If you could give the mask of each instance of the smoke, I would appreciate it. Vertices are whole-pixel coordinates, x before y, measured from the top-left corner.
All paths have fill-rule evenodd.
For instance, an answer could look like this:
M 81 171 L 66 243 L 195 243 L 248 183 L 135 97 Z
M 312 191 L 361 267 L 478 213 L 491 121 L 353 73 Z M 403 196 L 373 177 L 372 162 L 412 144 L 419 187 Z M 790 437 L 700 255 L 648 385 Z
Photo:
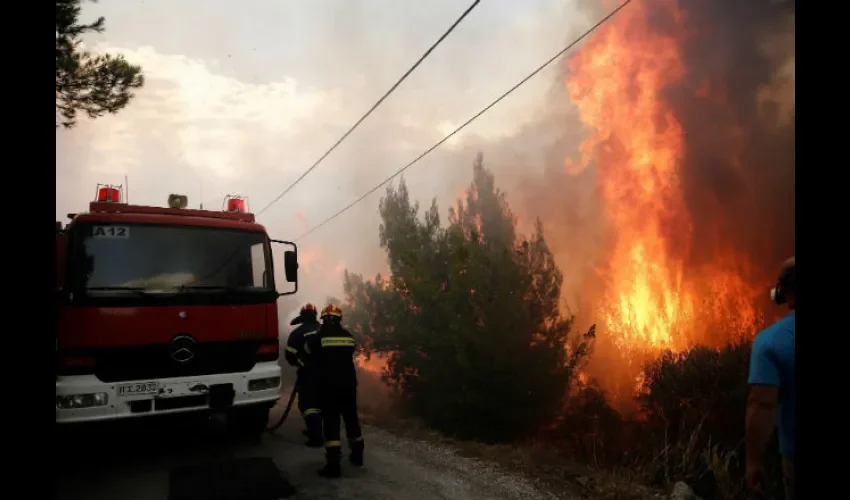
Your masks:
M 526 54 L 545 55 L 561 43 L 558 23 L 542 26 L 538 19 L 568 11 L 573 0 L 561 0 L 527 7 L 533 14 L 527 27 L 505 5 L 482 4 L 399 88 L 388 100 L 288 196 L 262 216 L 270 231 L 295 237 L 326 219 L 397 170 L 478 111 L 526 73 L 535 61 Z M 332 20 L 317 38 L 312 55 L 318 61 L 334 61 L 321 67 L 322 80 L 346 83 L 346 117 L 337 119 L 342 125 L 319 141 L 325 149 L 370 106 L 464 9 L 455 2 L 404 5 L 384 0 L 364 2 L 340 2 L 332 7 L 319 7 Z M 385 257 L 378 244 L 378 202 L 382 189 L 302 241 L 302 292 L 297 295 L 301 301 L 320 301 L 327 295 L 341 296 L 342 271 L 347 268 L 372 278 L 377 272 L 387 273 Z M 471 177 L 471 164 L 476 150 L 486 149 L 514 131 L 518 123 L 528 120 L 528 103 L 541 101 L 535 89 L 549 85 L 544 81 L 536 81 L 522 98 L 508 101 L 405 173 L 412 196 L 427 206 L 433 196 L 438 199 L 443 214 Z M 296 224 L 286 219 L 267 222 L 272 214 L 300 213 Z M 318 147 L 303 158 L 305 166 L 325 151 Z M 507 65 L 503 58 L 514 51 L 523 57 Z M 479 43 L 486 38 L 488 46 L 483 51 Z M 511 27 L 505 32 L 495 26 Z M 376 19 L 375 11 L 384 12 Z
M 794 252 L 794 2 L 714 0 L 680 1 L 690 32 L 682 51 L 687 75 L 681 85 L 669 89 L 667 97 L 686 133 L 686 154 L 680 169 L 684 195 L 692 221 L 692 265 L 700 265 L 730 246 L 749 257 L 750 262 L 759 263 L 752 278 L 761 281 L 774 279 L 781 262 Z M 659 20 L 654 29 L 666 30 L 664 23 Z

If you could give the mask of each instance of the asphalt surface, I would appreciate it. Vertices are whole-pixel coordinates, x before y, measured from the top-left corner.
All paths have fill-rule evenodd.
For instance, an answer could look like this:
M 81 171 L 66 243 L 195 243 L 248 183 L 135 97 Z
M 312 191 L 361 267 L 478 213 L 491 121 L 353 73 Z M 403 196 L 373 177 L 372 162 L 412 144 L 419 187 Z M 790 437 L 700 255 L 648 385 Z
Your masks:
M 325 499 L 462 500 L 517 499 L 530 500 L 559 498 L 542 491 L 520 476 L 502 472 L 477 460 L 458 456 L 449 448 L 399 437 L 375 428 L 364 426 L 366 449 L 364 469 L 354 469 L 344 460 L 344 477 L 336 480 L 321 479 L 316 473 L 323 463 L 324 451 L 303 447 L 300 416 L 294 408 L 287 422 L 274 434 L 266 434 L 260 443 L 234 440 L 225 433 L 221 421 L 214 419 L 194 419 L 136 423 L 118 428 L 96 428 L 62 433 L 58 438 L 63 453 L 56 468 L 57 500 L 166 500 L 177 498 L 175 478 L 193 466 L 201 466 L 206 475 L 197 486 L 190 486 L 188 497 L 183 483 L 180 499 L 211 499 L 209 490 L 224 492 L 210 481 L 250 482 L 258 479 L 244 475 L 247 461 L 239 465 L 238 460 L 256 458 L 247 468 L 257 471 L 273 463 L 286 483 L 294 487 L 293 499 Z M 271 419 L 275 419 L 283 409 L 281 404 L 272 411 Z M 258 495 L 241 497 L 261 500 Z M 218 496 L 220 500 L 234 497 Z M 216 464 L 213 470 L 207 464 Z

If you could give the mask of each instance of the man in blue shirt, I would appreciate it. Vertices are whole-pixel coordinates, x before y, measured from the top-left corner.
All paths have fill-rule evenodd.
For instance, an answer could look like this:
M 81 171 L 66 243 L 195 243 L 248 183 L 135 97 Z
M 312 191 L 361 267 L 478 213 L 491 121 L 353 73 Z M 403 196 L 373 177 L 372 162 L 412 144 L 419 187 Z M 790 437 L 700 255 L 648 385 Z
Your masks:
M 779 446 L 782 457 L 784 485 L 787 499 L 794 500 L 794 463 L 796 430 L 795 423 L 796 390 L 795 385 L 795 264 L 793 256 L 784 263 L 775 287 L 771 291 L 771 297 L 777 305 L 787 304 L 790 313 L 757 335 L 752 346 L 749 377 L 750 393 L 747 405 L 746 420 L 746 477 L 749 487 L 757 492 L 763 492 L 768 481 L 763 464 L 763 454 L 778 423 Z

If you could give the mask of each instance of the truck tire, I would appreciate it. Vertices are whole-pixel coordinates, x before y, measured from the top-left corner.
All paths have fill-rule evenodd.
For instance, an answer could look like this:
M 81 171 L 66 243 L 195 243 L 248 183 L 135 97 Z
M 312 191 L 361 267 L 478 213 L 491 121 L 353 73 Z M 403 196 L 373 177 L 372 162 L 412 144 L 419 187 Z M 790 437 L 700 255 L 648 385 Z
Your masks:
M 227 414 L 227 424 L 228 432 L 235 437 L 240 437 L 249 438 L 253 440 L 260 441 L 268 424 L 270 405 L 266 404 L 233 407 Z

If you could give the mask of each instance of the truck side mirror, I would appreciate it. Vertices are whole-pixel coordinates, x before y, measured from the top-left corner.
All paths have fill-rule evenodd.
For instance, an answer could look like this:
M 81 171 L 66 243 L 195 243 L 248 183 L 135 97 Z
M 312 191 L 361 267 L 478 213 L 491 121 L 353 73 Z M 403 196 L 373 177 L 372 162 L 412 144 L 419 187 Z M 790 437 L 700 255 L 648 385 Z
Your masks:
M 293 283 L 297 283 L 298 268 L 298 264 L 297 255 L 296 251 L 285 251 L 284 256 L 284 262 L 285 274 L 287 282 Z
M 286 281 L 295 284 L 294 290 L 286 292 L 279 292 L 279 296 L 295 294 L 298 290 L 298 270 L 297 247 L 295 243 L 287 241 L 277 240 L 271 240 L 270 238 L 269 242 L 291 246 L 293 250 L 286 250 L 284 253 L 284 268 Z

